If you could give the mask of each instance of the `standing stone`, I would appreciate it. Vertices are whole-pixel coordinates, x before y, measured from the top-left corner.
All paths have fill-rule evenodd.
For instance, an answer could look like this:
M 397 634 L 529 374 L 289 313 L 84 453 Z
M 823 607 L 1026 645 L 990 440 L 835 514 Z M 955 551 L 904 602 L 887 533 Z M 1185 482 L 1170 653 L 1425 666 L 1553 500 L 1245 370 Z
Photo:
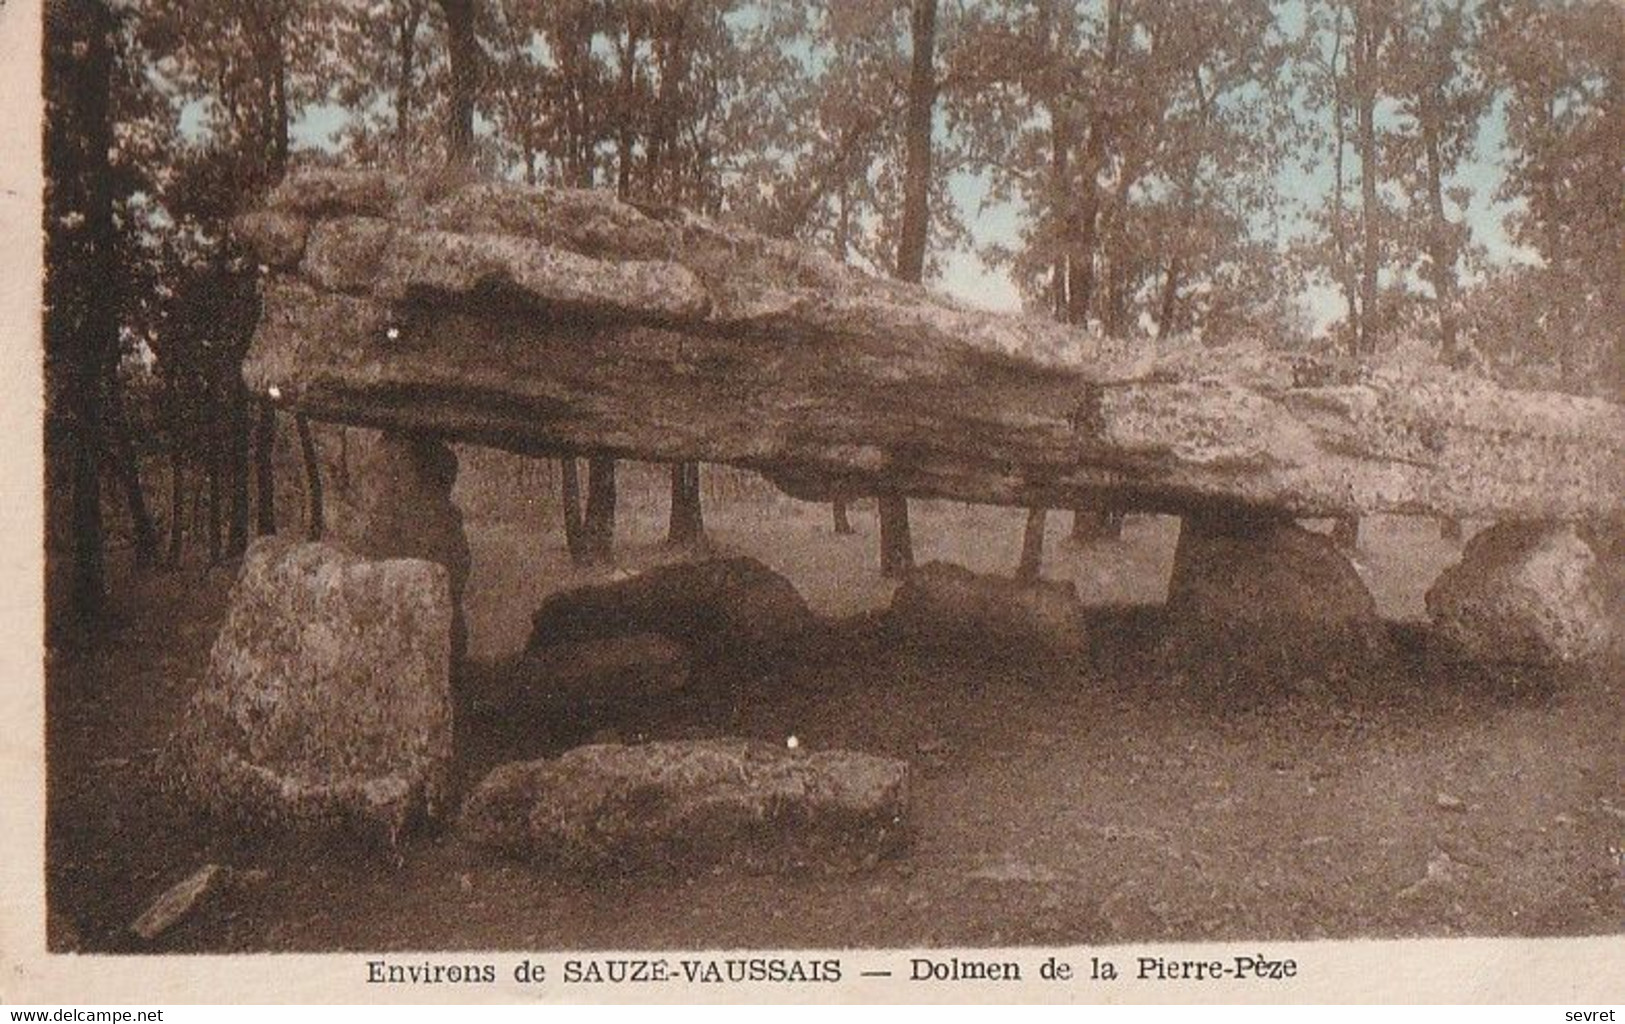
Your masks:
M 684 646 L 660 634 L 640 633 L 618 637 L 570 641 L 524 652 L 515 669 L 515 704 L 518 709 L 552 709 L 588 706 L 624 706 L 656 702 L 681 692 L 689 678 L 691 654 Z
M 789 580 L 748 556 L 677 563 L 654 568 L 627 579 L 558 593 L 547 598 L 535 613 L 527 649 L 535 652 L 560 643 L 646 634 L 663 635 L 694 652 L 696 670 L 747 674 L 761 670 L 794 654 L 819 625 L 816 618 Z
M 1608 585 L 1594 549 L 1572 527 L 1507 522 L 1495 525 L 1474 536 L 1465 547 L 1461 562 L 1445 571 L 1426 595 L 1426 606 L 1438 634 L 1452 654 L 1465 660 L 1483 663 L 1511 663 L 1552 666 L 1586 660 L 1602 653 L 1610 644 L 1612 632 L 1624 615 L 1617 589 Z
M 333 538 L 354 552 L 370 558 L 419 558 L 443 566 L 448 574 L 453 612 L 452 637 L 452 666 L 460 665 L 468 643 L 462 600 L 471 567 L 471 554 L 460 511 L 451 498 L 458 471 L 457 457 L 447 445 L 431 438 L 391 433 L 355 431 L 347 458 L 349 478 L 345 501 L 333 524 Z
M 474 842 L 520 857 L 579 871 L 633 870 L 664 866 L 688 869 L 725 864 L 753 871 L 861 868 L 901 849 L 907 839 L 908 767 L 903 761 L 840 749 L 808 753 L 758 741 L 728 739 L 653 743 L 638 746 L 598 745 L 577 748 L 556 759 L 502 765 L 484 779 L 465 803 L 461 826 Z
M 1164 661 L 1199 680 L 1266 689 L 1277 683 L 1293 684 L 1306 676 L 1355 673 L 1385 659 L 1392 652 L 1387 630 L 1378 615 L 1375 600 L 1349 560 L 1330 537 L 1306 529 L 1289 520 L 1245 515 L 1202 515 L 1183 519 L 1165 611 Z
M 890 625 L 910 642 L 943 647 L 1025 652 L 1042 651 L 1067 653 L 1082 651 L 1088 646 L 1083 607 L 1071 582 L 1024 580 L 976 574 L 965 568 L 945 562 L 933 562 L 912 571 L 896 589 L 889 613 Z
M 270 537 L 254 541 L 245 558 L 201 687 L 166 755 L 165 773 L 191 801 L 225 817 L 305 828 L 341 828 L 391 840 L 417 816 L 436 814 L 445 792 L 452 751 L 449 667 L 451 612 L 446 571 L 423 560 L 367 561 L 332 545 Z

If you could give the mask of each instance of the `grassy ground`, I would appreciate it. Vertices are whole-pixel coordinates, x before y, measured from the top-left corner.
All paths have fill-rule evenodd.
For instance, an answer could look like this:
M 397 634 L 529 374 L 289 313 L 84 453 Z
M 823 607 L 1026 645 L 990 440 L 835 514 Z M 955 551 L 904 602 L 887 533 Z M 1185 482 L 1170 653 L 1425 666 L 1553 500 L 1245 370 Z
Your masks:
M 1625 667 L 1620 660 L 1551 684 L 1432 664 L 1411 627 L 1396 629 L 1409 660 L 1375 688 L 1340 697 L 1309 670 L 1288 696 L 1242 711 L 1193 683 L 1178 687 L 1157 675 L 1148 658 L 1178 526 L 1171 519 L 1132 518 L 1122 540 L 1080 548 L 1065 542 L 1066 515 L 1052 515 L 1047 576 L 1072 579 L 1098 612 L 1091 656 L 1070 662 L 935 654 L 898 645 L 861 613 L 885 606 L 891 587 L 876 575 L 873 511 L 854 511 L 859 537 L 834 537 L 826 507 L 756 497 L 707 509 L 717 546 L 755 555 L 791 578 L 821 614 L 847 617 L 827 659 L 794 667 L 756 685 L 735 724 L 678 718 L 638 723 L 653 735 L 692 735 L 724 728 L 778 740 L 794 733 L 806 747 L 849 746 L 906 757 L 914 763 L 914 844 L 908 856 L 859 876 L 580 879 L 499 860 L 464 846 L 453 828 L 412 840 L 391 861 L 321 845 L 222 833 L 187 819 L 162 796 L 152 763 L 201 671 L 231 577 L 226 567 L 120 581 L 118 632 L 98 649 L 54 655 L 50 668 L 48 877 L 56 940 L 94 949 L 132 949 L 123 930 L 154 895 L 209 860 L 267 873 L 229 891 L 155 944 L 163 950 L 268 950 L 1048 944 L 1164 939 L 1617 933 L 1625 927 Z M 485 663 L 519 647 L 542 595 L 589 577 L 570 569 L 558 535 L 472 513 L 471 653 Z M 1369 520 L 1359 562 L 1386 615 L 1401 623 L 1417 619 L 1426 585 L 1460 552 L 1427 522 Z M 1020 548 L 1021 512 L 919 502 L 914 529 L 919 559 L 945 558 L 985 571 L 1008 571 Z M 471 776 L 504 759 L 553 753 L 617 722 L 468 722 L 463 754 Z M 621 539 L 622 563 L 636 566 L 672 556 L 659 545 L 664 503 L 649 489 L 628 495 Z

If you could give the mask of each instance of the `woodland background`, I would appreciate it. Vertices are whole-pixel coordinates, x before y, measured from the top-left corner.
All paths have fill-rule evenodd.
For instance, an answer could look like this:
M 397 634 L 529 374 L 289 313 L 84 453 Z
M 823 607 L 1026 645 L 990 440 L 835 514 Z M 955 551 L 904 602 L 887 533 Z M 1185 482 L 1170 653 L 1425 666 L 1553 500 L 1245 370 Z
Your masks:
M 291 504 L 285 492 L 316 459 L 320 436 L 245 392 L 238 370 L 257 317 L 256 271 L 225 229 L 294 166 L 339 164 L 472 173 L 674 203 L 810 242 L 871 270 L 974 294 L 958 267 L 1007 284 L 1027 309 L 1128 339 L 1184 334 L 1214 345 L 1240 340 L 1476 368 L 1511 384 L 1620 398 L 1625 392 L 1625 6 L 1605 0 L 399 0 L 49 0 L 45 5 L 47 512 L 53 637 L 93 636 L 104 620 L 111 557 L 145 571 L 239 556 L 255 533 L 320 528 L 319 474 Z M 673 533 L 699 528 L 697 472 L 672 469 Z M 590 460 L 587 512 L 601 527 L 614 463 Z M 525 486 L 572 487 L 574 459 L 529 479 Z M 993 209 L 1014 220 L 1007 231 L 988 228 Z M 279 470 L 277 451 L 304 454 Z

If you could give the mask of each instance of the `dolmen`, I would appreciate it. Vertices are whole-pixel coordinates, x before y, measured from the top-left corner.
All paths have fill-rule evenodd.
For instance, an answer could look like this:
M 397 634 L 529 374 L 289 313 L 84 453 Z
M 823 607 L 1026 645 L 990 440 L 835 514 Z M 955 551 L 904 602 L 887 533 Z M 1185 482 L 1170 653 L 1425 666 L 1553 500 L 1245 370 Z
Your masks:
M 1600 624 L 1619 622 L 1618 588 L 1605 588 L 1590 625 L 1547 621 L 1572 595 L 1596 593 L 1593 583 L 1559 584 L 1548 572 L 1553 552 L 1583 561 L 1572 537 L 1617 536 L 1625 521 L 1625 407 L 1617 401 L 1503 387 L 1482 374 L 1388 355 L 1361 364 L 1331 353 L 1273 348 L 1251 339 L 1109 339 L 1085 328 L 971 309 L 916 286 L 865 274 L 811 248 L 668 207 L 624 202 L 602 192 L 532 187 L 463 177 L 322 169 L 292 175 L 234 227 L 263 266 L 263 313 L 243 367 L 250 392 L 315 419 L 367 426 L 398 437 L 488 445 L 527 455 L 602 453 L 659 462 L 704 461 L 755 469 L 800 497 L 886 493 L 1033 508 L 1099 507 L 1179 515 L 1188 529 L 1173 599 L 1187 623 L 1169 650 L 1233 649 L 1248 629 L 1263 630 L 1283 661 L 1314 652 L 1311 633 L 1325 626 L 1325 649 L 1348 658 L 1379 642 L 1344 556 L 1289 528 L 1292 521 L 1392 514 L 1499 524 L 1503 532 L 1466 550 L 1462 570 L 1437 588 L 1429 610 L 1460 656 L 1564 662 L 1598 649 Z M 1252 558 L 1279 590 L 1252 587 L 1242 576 L 1206 573 L 1232 554 Z M 962 603 L 972 595 L 939 571 L 931 592 Z M 1323 611 L 1285 599 L 1329 584 Z M 1510 627 L 1517 644 L 1487 642 Z

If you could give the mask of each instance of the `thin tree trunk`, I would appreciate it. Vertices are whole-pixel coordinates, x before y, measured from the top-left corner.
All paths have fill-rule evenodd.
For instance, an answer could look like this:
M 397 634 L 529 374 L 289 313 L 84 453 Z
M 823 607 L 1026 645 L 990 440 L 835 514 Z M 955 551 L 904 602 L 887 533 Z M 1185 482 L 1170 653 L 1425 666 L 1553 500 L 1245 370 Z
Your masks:
M 230 438 L 228 452 L 229 482 L 231 487 L 229 524 L 226 554 L 228 558 L 238 558 L 244 554 L 248 546 L 250 510 L 249 464 L 250 460 L 250 429 L 248 421 L 248 397 L 245 389 L 240 384 L 234 390 L 230 414 Z
M 844 536 L 853 535 L 855 531 L 849 519 L 848 510 L 848 500 L 843 496 L 838 496 L 833 499 L 832 505 L 833 525 L 834 534 Z
M 881 495 L 878 499 L 878 509 L 880 526 L 881 572 L 886 578 L 897 578 L 907 575 L 913 566 L 913 554 L 906 497 L 898 495 Z
M 1375 351 L 1374 325 L 1377 321 L 1377 296 L 1379 261 L 1378 195 L 1377 190 L 1379 172 L 1375 124 L 1376 89 L 1374 65 L 1379 46 L 1378 28 L 1372 23 L 1374 15 L 1365 4 L 1356 7 L 1356 52 L 1358 59 L 1356 78 L 1358 109 L 1358 131 L 1361 160 L 1362 225 L 1360 354 L 1369 355 Z
M 1066 122 L 1056 103 L 1052 102 L 1049 107 L 1052 159 L 1050 188 L 1051 218 L 1056 241 L 1051 282 L 1051 307 L 1055 318 L 1065 323 L 1068 309 L 1068 259 L 1061 238 L 1062 225 L 1069 223 L 1069 211 L 1071 192 L 1069 177 L 1069 159 L 1071 140 Z
M 183 518 L 186 502 L 184 478 L 184 459 L 178 440 L 172 440 L 169 455 L 171 476 L 169 533 L 166 562 L 170 567 L 178 566 L 182 558 L 184 542 Z M 195 512 L 192 520 L 195 524 Z
M 79 628 L 86 633 L 93 633 L 98 629 L 105 598 L 105 579 L 102 518 L 100 496 L 100 448 L 93 425 L 82 420 L 76 426 L 73 455 L 72 531 L 74 559 L 71 598 L 72 614 Z
M 1080 325 L 1087 324 L 1093 299 L 1099 211 L 1099 192 L 1098 177 L 1104 159 L 1109 128 L 1104 111 L 1105 102 L 1097 102 L 1091 116 L 1085 144 L 1085 156 L 1078 201 L 1075 206 L 1070 231 L 1071 246 L 1067 321 Z M 1103 56 L 1104 71 L 1109 78 L 1117 69 L 1122 28 L 1122 0 L 1107 0 L 1105 50 Z
M 1346 146 L 1344 86 L 1344 74 L 1337 69 L 1344 41 L 1342 8 L 1337 6 L 1334 10 L 1334 37 L 1330 68 L 1333 99 L 1334 152 L 1333 156 L 1332 231 L 1338 278 L 1344 293 L 1347 311 L 1349 354 L 1357 359 L 1360 351 L 1361 320 L 1356 281 L 1349 255 L 1344 206 L 1345 179 L 1344 158 Z M 1349 68 L 1353 56 L 1343 56 L 1345 69 Z
M 157 531 L 149 509 L 141 482 L 137 458 L 126 427 L 122 420 L 116 417 L 110 423 L 112 455 L 111 464 L 118 481 L 130 519 L 136 566 L 144 568 L 155 565 L 158 560 L 158 546 Z
M 694 462 L 674 463 L 670 468 L 671 483 L 668 540 L 671 545 L 686 546 L 701 544 L 705 538 L 699 464 Z
M 617 194 L 622 200 L 630 196 L 632 188 L 633 143 L 634 139 L 632 116 L 633 99 L 632 90 L 635 83 L 636 55 L 640 40 L 628 11 L 625 46 L 620 55 L 620 108 L 618 112 L 617 139 Z
M 254 402 L 256 410 L 254 462 L 256 485 L 256 532 L 260 537 L 276 533 L 277 524 L 275 506 L 275 470 L 274 459 L 276 411 L 273 405 L 266 399 L 258 399 Z
M 117 480 L 131 523 L 131 533 L 137 567 L 146 568 L 157 564 L 159 543 L 156 529 L 141 481 L 139 460 L 135 450 L 126 416 L 116 362 L 108 361 L 103 392 L 105 407 L 103 425 L 105 445 L 104 464 L 110 467 Z
M 222 556 L 222 531 L 224 514 L 223 501 L 223 479 L 224 469 L 219 437 L 214 437 L 211 441 L 208 472 L 208 553 L 210 565 L 218 564 Z
M 847 262 L 851 223 L 850 196 L 850 182 L 842 180 L 838 195 L 838 210 L 835 245 L 837 257 L 843 264 Z M 843 494 L 837 494 L 832 503 L 833 530 L 837 536 L 852 536 L 855 532 L 848 515 L 848 498 Z
M 1445 214 L 1442 191 L 1442 161 L 1438 136 L 1437 114 L 1431 101 L 1424 101 L 1421 107 L 1422 128 L 1427 167 L 1431 228 L 1429 232 L 1429 260 L 1440 336 L 1441 356 L 1446 365 L 1454 366 L 1457 359 L 1457 329 L 1454 308 L 1454 255 L 1451 251 L 1450 227 Z
M 417 31 L 423 10 L 417 3 L 412 3 L 398 26 L 397 45 L 398 76 L 396 83 L 395 112 L 395 145 L 398 159 L 405 160 L 409 152 L 411 101 L 414 80 L 415 42 Z
M 1438 112 L 1432 96 L 1424 96 L 1419 106 L 1426 162 L 1427 184 L 1431 221 L 1429 236 L 1429 259 L 1440 338 L 1440 355 L 1445 365 L 1453 367 L 1458 363 L 1456 322 L 1454 310 L 1454 260 L 1449 238 L 1450 227 L 1445 215 L 1442 191 L 1442 162 L 1438 134 Z M 1439 522 L 1439 536 L 1444 540 L 1459 541 L 1464 533 L 1459 520 L 1446 517 Z M 1422 88 L 1432 88 L 1430 82 Z
M 187 528 L 193 538 L 206 540 L 206 525 L 204 499 L 206 493 L 209 474 L 206 455 L 204 459 L 198 466 L 198 471 L 191 482 L 192 494 Z
M 295 422 L 305 473 L 307 500 L 307 538 L 312 541 L 322 540 L 325 529 L 324 493 L 318 451 L 307 418 L 296 414 Z
M 588 461 L 588 488 L 586 510 L 583 524 L 588 553 L 592 560 L 599 563 L 610 563 L 613 559 L 615 522 L 616 518 L 616 459 L 602 456 L 591 456 Z
M 589 560 L 582 513 L 581 490 L 578 465 L 575 456 L 560 459 L 561 479 L 561 496 L 563 507 L 563 517 L 567 548 L 572 561 L 576 565 L 583 565 Z
M 1041 574 L 1047 517 L 1046 509 L 1033 508 L 1028 510 L 1020 559 L 1016 573 L 1016 579 L 1023 581 L 1033 581 L 1038 579 Z
M 1159 302 L 1159 311 L 1157 321 L 1156 336 L 1159 340 L 1168 336 L 1175 315 L 1182 264 L 1181 258 L 1177 254 L 1169 260 L 1165 272 L 1164 282 Z

